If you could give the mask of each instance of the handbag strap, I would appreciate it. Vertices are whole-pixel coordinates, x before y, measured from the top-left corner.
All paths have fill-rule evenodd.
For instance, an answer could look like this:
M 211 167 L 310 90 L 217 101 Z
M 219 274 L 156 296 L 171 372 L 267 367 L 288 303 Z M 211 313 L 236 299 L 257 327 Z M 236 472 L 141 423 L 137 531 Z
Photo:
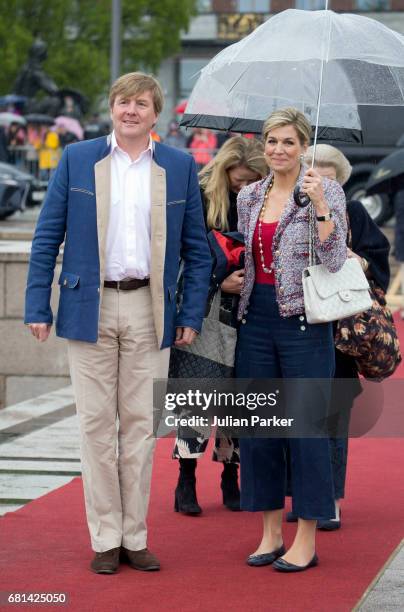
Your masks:
M 219 320 L 220 316 L 221 294 L 221 289 L 218 289 L 215 294 L 211 303 L 211 308 L 210 306 L 209 312 L 206 318 L 214 320 Z
M 314 233 L 315 213 L 313 204 L 310 201 L 308 215 L 309 213 L 309 267 L 315 265 L 316 258 L 314 242 Z

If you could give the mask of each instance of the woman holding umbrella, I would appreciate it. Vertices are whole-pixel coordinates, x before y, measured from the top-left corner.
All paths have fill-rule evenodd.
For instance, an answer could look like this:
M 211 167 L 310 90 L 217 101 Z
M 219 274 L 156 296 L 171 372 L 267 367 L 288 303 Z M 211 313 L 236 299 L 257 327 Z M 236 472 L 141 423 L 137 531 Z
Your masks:
M 332 325 L 328 323 L 309 325 L 305 318 L 302 283 L 302 273 L 308 262 L 309 208 L 298 207 L 292 197 L 296 182 L 310 199 L 314 208 L 314 242 L 317 259 L 331 272 L 336 272 L 342 267 L 346 258 L 346 240 L 345 195 L 337 182 L 321 178 L 317 171 L 303 166 L 303 157 L 310 141 L 311 127 L 304 115 L 293 107 L 274 112 L 265 122 L 263 131 L 266 159 L 271 170 L 267 178 L 242 189 L 238 197 L 239 230 L 243 232 L 246 246 L 245 273 L 238 314 L 241 322 L 236 358 L 236 376 L 242 378 L 308 378 L 331 379 L 334 374 L 335 362 Z M 257 550 L 246 559 L 249 566 L 273 564 L 278 571 L 287 572 L 301 571 L 317 565 L 315 538 L 317 520 L 329 519 L 335 516 L 334 494 L 328 438 L 263 438 L 240 439 L 241 465 L 241 506 L 244 510 L 263 511 L 263 534 Z M 286 457 L 289 451 L 291 459 L 292 507 L 298 518 L 297 534 L 289 550 L 285 549 L 282 534 L 282 511 L 284 506 L 286 475 Z

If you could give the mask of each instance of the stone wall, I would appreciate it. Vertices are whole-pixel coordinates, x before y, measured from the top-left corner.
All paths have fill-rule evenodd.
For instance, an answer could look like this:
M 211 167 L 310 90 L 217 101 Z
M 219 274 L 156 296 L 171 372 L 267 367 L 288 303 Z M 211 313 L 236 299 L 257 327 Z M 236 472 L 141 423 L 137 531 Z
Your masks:
M 30 246 L 30 242 L 16 241 L 0 241 L 0 336 L 1 340 L 0 359 L 0 408 L 55 390 L 70 384 L 70 380 L 68 372 L 67 349 L 65 341 L 56 337 L 53 330 L 46 343 L 40 343 L 33 338 L 28 329 L 23 323 L 25 291 Z M 55 314 L 58 295 L 57 281 L 60 271 L 60 261 L 56 267 L 52 298 L 52 309 Z

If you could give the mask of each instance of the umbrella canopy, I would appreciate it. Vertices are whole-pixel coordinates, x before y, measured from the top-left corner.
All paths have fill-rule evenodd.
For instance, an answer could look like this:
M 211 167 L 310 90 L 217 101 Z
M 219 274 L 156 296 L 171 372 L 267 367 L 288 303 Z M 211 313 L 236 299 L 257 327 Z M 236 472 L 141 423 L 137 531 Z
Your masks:
M 368 195 L 379 193 L 392 193 L 404 188 L 404 148 L 402 148 L 385 157 L 374 169 L 368 180 L 366 187 L 366 191 Z
M 6 106 L 10 104 L 19 104 L 21 105 L 25 103 L 27 99 L 25 96 L 18 95 L 16 94 L 8 94 L 0 97 L 0 106 Z
M 26 122 L 31 124 L 48 125 L 53 125 L 55 121 L 55 118 L 45 114 L 37 113 L 33 113 L 25 115 Z
M 313 125 L 318 125 L 337 130 L 342 128 L 354 133 L 361 130 L 358 105 L 402 105 L 404 101 L 404 37 L 372 19 L 354 14 L 337 14 L 330 10 L 312 11 L 290 9 L 275 15 L 242 40 L 224 49 L 203 69 L 191 95 L 181 124 L 189 127 L 196 126 L 246 132 L 259 132 L 263 122 L 274 110 L 288 106 L 293 106 L 304 112 Z M 320 106 L 318 102 L 321 88 L 322 93 Z
M 17 123 L 20 125 L 26 125 L 26 122 L 25 118 L 19 115 L 9 112 L 2 112 L 4 113 L 0 113 L 0 125 L 4 125 L 8 126 L 12 123 Z
M 77 119 L 70 117 L 62 116 L 58 116 L 55 120 L 55 124 L 57 127 L 61 127 L 65 129 L 73 134 L 80 140 L 82 140 L 84 135 L 83 129 L 80 123 Z

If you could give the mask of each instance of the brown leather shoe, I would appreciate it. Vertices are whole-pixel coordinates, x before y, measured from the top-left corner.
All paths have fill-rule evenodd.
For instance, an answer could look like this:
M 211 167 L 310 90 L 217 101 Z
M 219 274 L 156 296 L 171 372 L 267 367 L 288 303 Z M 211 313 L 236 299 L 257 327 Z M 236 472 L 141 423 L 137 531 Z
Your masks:
M 102 552 L 96 552 L 95 556 L 91 563 L 90 567 L 93 572 L 100 574 L 112 574 L 116 573 L 119 567 L 119 558 L 120 548 L 118 547 Z
M 141 550 L 136 551 L 132 551 L 125 548 L 121 546 L 121 553 L 120 557 L 121 561 L 125 562 L 131 567 L 138 570 L 147 571 L 156 571 L 160 570 L 160 563 L 156 557 L 146 548 Z

